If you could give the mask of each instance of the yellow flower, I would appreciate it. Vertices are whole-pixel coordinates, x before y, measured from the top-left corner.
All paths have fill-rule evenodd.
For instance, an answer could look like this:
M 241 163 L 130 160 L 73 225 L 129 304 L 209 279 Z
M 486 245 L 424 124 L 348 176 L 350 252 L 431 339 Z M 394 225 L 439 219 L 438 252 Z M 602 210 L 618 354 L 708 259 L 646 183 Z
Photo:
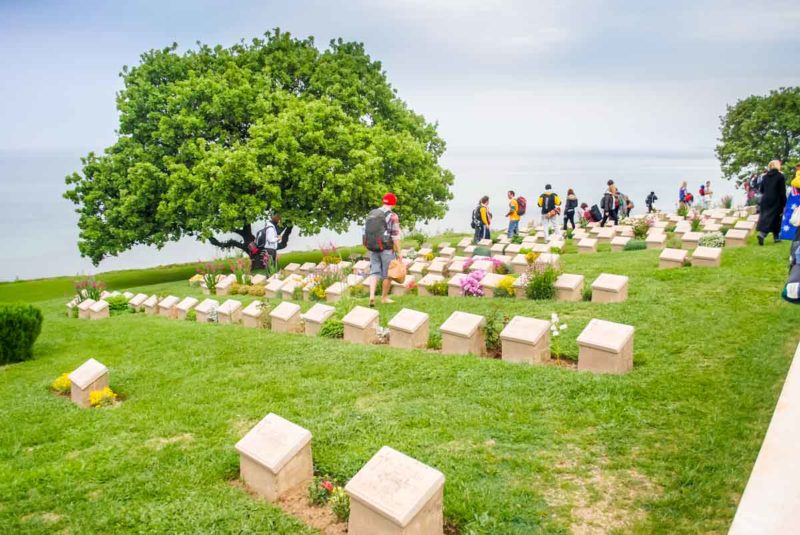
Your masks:
M 116 400 L 117 396 L 108 386 L 99 391 L 94 391 L 90 392 L 89 398 L 90 404 L 93 407 L 105 406 L 113 404 Z
M 67 373 L 64 373 L 56 379 L 51 385 L 51 389 L 57 392 L 64 394 L 69 393 L 71 389 L 71 382 L 69 378 Z

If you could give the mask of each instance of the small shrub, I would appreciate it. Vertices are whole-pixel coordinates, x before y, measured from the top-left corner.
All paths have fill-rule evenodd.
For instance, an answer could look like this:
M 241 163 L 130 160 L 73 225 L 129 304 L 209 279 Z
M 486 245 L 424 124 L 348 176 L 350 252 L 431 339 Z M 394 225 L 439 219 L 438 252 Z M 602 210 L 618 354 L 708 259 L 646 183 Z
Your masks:
M 633 251 L 646 249 L 646 240 L 640 240 L 632 239 L 626 243 L 624 247 L 624 251 Z
M 715 232 L 703 235 L 698 241 L 699 246 L 711 247 L 720 248 L 724 247 L 725 243 L 724 235 L 720 232 Z
M 313 505 L 321 506 L 328 502 L 334 490 L 334 483 L 326 476 L 315 476 L 310 483 L 308 487 L 308 493 L 309 503 Z
M 634 235 L 634 239 L 643 240 L 647 237 L 647 233 L 653 224 L 654 221 L 648 217 L 643 219 L 639 219 L 634 222 L 632 226 L 632 230 Z
M 217 276 L 222 272 L 222 264 L 217 262 L 209 262 L 196 267 L 197 273 L 201 275 L 206 286 L 210 294 L 215 294 L 216 292 Z
M 101 407 L 113 405 L 117 399 L 117 394 L 112 391 L 109 387 L 106 387 L 101 390 L 90 392 L 89 397 L 89 402 L 92 407 Z
M 512 244 L 521 244 L 523 240 L 522 236 L 518 234 L 515 234 L 510 240 Z
M 342 260 L 340 256 L 328 255 L 327 255 L 323 257 L 322 262 L 328 265 L 333 265 L 341 263 Z
M 17 304 L 0 304 L 0 365 L 27 360 L 33 358 L 33 346 L 41 331 L 43 316 L 39 309 L 29 305 Z
M 348 293 L 350 297 L 357 298 L 361 298 L 368 297 L 369 293 L 368 289 L 362 284 L 357 284 L 348 288 Z
M 67 373 L 62 373 L 50 386 L 51 390 L 63 395 L 69 394 L 71 390 L 71 382 L 69 378 Z
M 319 336 L 329 338 L 343 338 L 344 328 L 344 324 L 340 319 L 330 318 L 324 322 L 320 328 Z
M 235 282 L 230 285 L 229 290 L 229 294 L 234 295 L 238 294 L 243 285 L 237 282 Z
M 504 275 L 508 274 L 512 272 L 510 265 L 503 263 L 499 262 L 501 263 L 495 263 L 495 271 L 497 274 Z
M 317 284 L 311 288 L 309 292 L 309 299 L 312 301 L 325 301 L 326 298 L 325 289 L 321 284 Z
M 441 350 L 442 346 L 442 337 L 440 331 L 430 331 L 427 343 L 427 348 L 433 350 Z
M 197 317 L 196 312 L 194 308 L 193 308 L 188 311 L 187 312 L 185 317 L 186 321 L 196 321 Z
M 473 253 L 474 256 L 482 256 L 489 257 L 491 253 L 489 248 L 484 246 L 479 246 L 477 247 L 476 247 Z
M 540 300 L 547 300 L 552 299 L 555 295 L 555 289 L 554 284 L 559 275 L 559 271 L 550 265 L 547 265 L 542 268 L 529 270 L 528 275 L 528 282 L 526 288 L 526 294 L 529 299 Z
M 334 489 L 329 501 L 330 501 L 331 509 L 334 513 L 339 521 L 344 522 L 348 520 L 350 512 L 350 504 L 349 497 L 343 487 L 337 486 Z
M 88 299 L 99 300 L 102 292 L 106 288 L 106 284 L 102 282 L 94 280 L 93 276 L 88 278 L 76 281 L 75 281 L 74 286 L 78 296 L 81 301 Z
M 106 301 L 109 305 L 109 310 L 111 314 L 126 313 L 131 310 L 128 305 L 128 301 L 126 297 L 122 295 L 112 296 L 107 298 Z
M 732 208 L 733 200 L 732 196 L 728 195 L 723 195 L 720 199 L 720 203 L 722 208 L 730 209 Z
M 588 286 L 583 288 L 582 295 L 582 300 L 586 302 L 590 302 L 592 298 L 592 290 L 591 286 Z
M 408 235 L 408 239 L 417 243 L 417 249 L 421 248 L 424 243 L 428 240 L 428 236 L 421 231 L 416 230 Z
M 247 285 L 241 285 L 238 290 L 238 294 L 241 295 L 248 295 L 250 294 L 251 286 Z
M 685 217 L 688 213 L 688 208 L 685 204 L 681 203 L 677 210 L 677 215 L 681 217 Z
M 514 297 L 515 291 L 513 286 L 516 280 L 515 277 L 508 275 L 503 278 L 498 284 L 498 287 L 495 289 L 494 294 L 495 297 Z
M 260 285 L 258 286 L 252 286 L 248 287 L 248 293 L 250 296 L 263 297 L 265 294 L 265 287 Z
M 486 321 L 484 329 L 486 348 L 488 352 L 492 353 L 500 350 L 501 344 L 500 333 L 508 322 L 509 318 L 501 314 L 499 308 L 495 307 L 486 317 Z
M 438 281 L 429 286 L 428 289 L 429 293 L 435 296 L 448 296 L 448 280 L 441 280 L 443 281 Z

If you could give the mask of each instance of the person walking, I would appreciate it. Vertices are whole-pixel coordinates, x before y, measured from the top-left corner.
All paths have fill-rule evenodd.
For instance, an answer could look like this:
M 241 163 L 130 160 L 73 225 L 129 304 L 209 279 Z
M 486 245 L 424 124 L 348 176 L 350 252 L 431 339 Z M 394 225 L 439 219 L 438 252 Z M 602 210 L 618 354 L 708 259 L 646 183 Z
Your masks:
M 251 260 L 254 260 L 254 254 L 259 256 L 259 260 L 270 273 L 276 272 L 278 267 L 277 262 L 277 251 L 286 247 L 288 243 L 288 238 L 292 231 L 292 226 L 288 226 L 284 228 L 280 228 L 281 216 L 275 212 L 267 221 L 264 227 L 256 233 L 255 240 L 255 248 L 251 252 Z M 253 265 L 257 266 L 259 264 L 254 261 Z
M 652 190 L 648 196 L 647 196 L 646 200 L 646 204 L 648 208 L 648 214 L 653 212 L 655 211 L 654 206 L 655 201 L 659 199 L 658 198 Z
M 575 213 L 578 206 L 578 199 L 571 187 L 567 193 L 564 216 L 563 229 L 566 231 L 568 227 L 568 223 L 571 223 L 573 231 L 575 228 Z
M 397 204 L 397 199 L 394 193 L 386 193 L 382 200 L 382 206 L 369 212 L 364 227 L 363 243 L 370 255 L 369 306 L 374 307 L 376 290 L 378 279 L 382 280 L 381 302 L 385 304 L 394 302 L 388 297 L 391 287 L 391 281 L 388 276 L 389 263 L 396 258 L 403 259 L 400 252 L 401 236 L 399 217 L 393 210 Z
M 507 234 L 509 238 L 519 234 L 519 230 L 518 230 L 520 218 L 519 209 L 519 203 L 516 198 L 514 190 L 509 190 L 507 194 L 509 202 L 508 206 L 509 210 L 506 216 L 509 220 Z
M 556 219 L 560 211 L 561 200 L 558 195 L 553 192 L 550 184 L 546 184 L 544 192 L 539 197 L 537 204 L 541 208 L 542 218 L 542 223 L 546 241 L 549 241 L 551 232 L 558 236 L 559 228 Z
M 800 209 L 800 163 L 795 166 L 795 175 L 791 182 L 782 222 L 780 238 L 796 241 L 800 239 L 800 225 L 795 225 L 792 221 L 792 217 L 796 209 Z
M 483 196 L 480 200 L 478 206 L 473 210 L 472 219 L 472 227 L 475 229 L 474 244 L 484 239 L 491 239 L 491 233 L 490 228 L 492 215 L 488 208 L 489 202 L 489 196 Z
M 612 183 L 605 192 L 601 202 L 601 207 L 603 211 L 603 217 L 601 223 L 601 227 L 604 227 L 608 220 L 611 219 L 616 226 L 619 221 L 619 201 L 616 186 Z
M 706 181 L 704 189 L 704 201 L 706 208 L 712 208 L 712 200 L 713 192 L 711 188 L 711 181 Z
M 688 192 L 688 185 L 686 181 L 683 181 L 679 189 L 679 198 L 678 202 L 680 207 L 687 207 L 687 201 L 686 197 Z
M 782 218 L 787 199 L 786 192 L 786 181 L 784 176 L 780 171 L 782 164 L 781 160 L 774 160 L 769 163 L 768 170 L 761 181 L 760 190 L 761 195 L 760 204 L 760 212 L 757 227 L 757 237 L 759 245 L 763 245 L 767 234 L 773 233 L 775 244 L 781 241 L 780 235 Z

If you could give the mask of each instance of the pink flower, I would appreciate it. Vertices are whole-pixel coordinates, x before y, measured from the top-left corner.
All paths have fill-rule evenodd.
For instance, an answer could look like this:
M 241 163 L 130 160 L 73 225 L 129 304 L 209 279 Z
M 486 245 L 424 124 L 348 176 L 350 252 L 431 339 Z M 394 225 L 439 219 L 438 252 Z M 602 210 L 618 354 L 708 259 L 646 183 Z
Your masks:
M 333 492 L 333 486 L 332 482 L 326 480 L 321 483 L 321 485 L 326 491 L 330 493 Z

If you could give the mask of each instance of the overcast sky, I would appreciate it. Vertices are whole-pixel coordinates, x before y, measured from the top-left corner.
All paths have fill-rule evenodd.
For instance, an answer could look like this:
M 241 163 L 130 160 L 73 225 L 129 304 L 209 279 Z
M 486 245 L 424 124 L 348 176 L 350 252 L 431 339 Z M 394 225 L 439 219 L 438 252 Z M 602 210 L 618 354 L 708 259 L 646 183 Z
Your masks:
M 123 65 L 137 64 L 140 52 L 177 42 L 183 50 L 197 42 L 227 45 L 277 27 L 302 37 L 313 35 L 320 47 L 335 37 L 364 42 L 371 57 L 381 60 L 392 84 L 413 109 L 440 123 L 440 130 L 452 150 L 542 149 L 709 150 L 714 146 L 724 106 L 750 94 L 800 83 L 800 1 L 741 2 L 717 0 L 676 2 L 624 1 L 397 0 L 336 2 L 330 1 L 80 1 L 0 0 L 0 150 L 98 149 L 113 143 L 117 121 L 114 97 L 121 84 L 117 74 Z

